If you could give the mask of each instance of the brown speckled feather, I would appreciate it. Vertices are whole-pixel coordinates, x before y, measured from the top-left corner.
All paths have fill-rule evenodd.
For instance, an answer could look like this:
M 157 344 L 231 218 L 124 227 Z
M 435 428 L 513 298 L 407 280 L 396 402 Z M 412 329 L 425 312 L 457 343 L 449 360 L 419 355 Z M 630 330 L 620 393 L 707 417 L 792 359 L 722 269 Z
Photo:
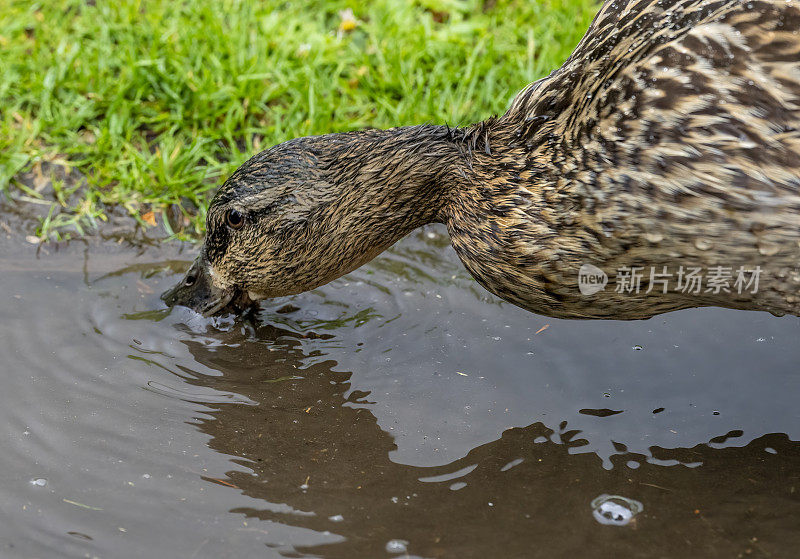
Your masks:
M 601 9 L 583 40 L 562 68 L 520 92 L 505 115 L 491 124 L 488 135 L 493 157 L 475 149 L 473 167 L 479 170 L 474 186 L 455 193 L 448 222 L 453 243 L 466 266 L 488 289 L 517 304 L 537 312 L 562 317 L 640 318 L 676 308 L 710 305 L 799 313 L 800 275 L 800 11 L 793 2 L 642 1 L 609 2 Z M 613 292 L 612 287 L 588 297 L 578 291 L 578 270 L 583 263 L 591 263 L 613 276 L 620 267 L 642 266 L 646 272 L 641 291 L 647 291 L 650 267 L 676 272 L 680 266 L 762 268 L 758 293 L 685 293 L 652 291 L 650 295 Z M 488 183 L 497 195 L 488 198 L 479 192 Z M 489 240 L 488 244 L 475 243 L 475 237 Z

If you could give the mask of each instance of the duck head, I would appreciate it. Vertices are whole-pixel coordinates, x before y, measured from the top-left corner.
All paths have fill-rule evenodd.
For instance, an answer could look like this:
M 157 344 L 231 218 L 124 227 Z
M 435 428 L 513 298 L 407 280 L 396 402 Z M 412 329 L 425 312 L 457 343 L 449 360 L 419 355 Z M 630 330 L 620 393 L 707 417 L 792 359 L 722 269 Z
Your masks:
M 266 150 L 247 161 L 222 185 L 210 203 L 206 220 L 206 237 L 199 256 L 181 282 L 161 296 L 168 305 L 184 305 L 208 316 L 227 310 L 239 311 L 261 299 L 296 294 L 321 286 L 366 263 L 416 227 L 437 219 L 443 198 L 439 188 L 447 159 L 442 152 L 457 153 L 440 127 L 426 126 L 381 130 L 370 130 L 295 139 Z

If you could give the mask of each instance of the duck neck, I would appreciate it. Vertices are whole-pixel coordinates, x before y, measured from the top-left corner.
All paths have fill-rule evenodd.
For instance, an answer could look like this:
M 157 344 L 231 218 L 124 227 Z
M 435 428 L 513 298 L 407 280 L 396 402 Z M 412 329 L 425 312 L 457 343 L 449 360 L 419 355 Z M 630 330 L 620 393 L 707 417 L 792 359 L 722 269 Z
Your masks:
M 452 181 L 463 175 L 463 157 L 450 129 L 445 126 L 421 125 L 385 130 L 369 130 L 335 135 L 334 146 L 328 144 L 324 155 L 320 154 L 320 164 L 327 169 L 341 194 L 336 202 L 336 219 L 341 220 L 338 226 L 344 230 L 360 230 L 365 244 L 369 246 L 366 257 L 373 257 L 416 228 L 432 222 L 442 222 Z

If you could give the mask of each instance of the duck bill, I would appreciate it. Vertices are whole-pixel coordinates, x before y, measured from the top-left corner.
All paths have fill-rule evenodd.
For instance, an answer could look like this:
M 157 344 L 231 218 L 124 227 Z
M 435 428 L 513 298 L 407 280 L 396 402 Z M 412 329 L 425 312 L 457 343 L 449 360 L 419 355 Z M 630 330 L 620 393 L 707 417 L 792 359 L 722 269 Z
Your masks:
M 210 275 L 208 263 L 201 254 L 193 263 L 181 281 L 161 295 L 161 299 L 169 306 L 184 306 L 192 309 L 206 316 L 212 316 L 218 314 L 230 306 L 234 310 L 241 310 L 253 304 L 244 293 L 235 287 L 224 289 L 215 286 Z

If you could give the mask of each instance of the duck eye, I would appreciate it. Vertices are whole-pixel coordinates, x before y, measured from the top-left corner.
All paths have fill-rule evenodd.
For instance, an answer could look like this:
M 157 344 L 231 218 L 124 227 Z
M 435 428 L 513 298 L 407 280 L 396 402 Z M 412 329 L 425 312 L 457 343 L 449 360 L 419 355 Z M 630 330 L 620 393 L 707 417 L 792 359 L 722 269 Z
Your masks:
M 238 211 L 234 209 L 226 211 L 225 217 L 225 221 L 226 225 L 235 230 L 240 229 L 244 224 L 244 216 Z

